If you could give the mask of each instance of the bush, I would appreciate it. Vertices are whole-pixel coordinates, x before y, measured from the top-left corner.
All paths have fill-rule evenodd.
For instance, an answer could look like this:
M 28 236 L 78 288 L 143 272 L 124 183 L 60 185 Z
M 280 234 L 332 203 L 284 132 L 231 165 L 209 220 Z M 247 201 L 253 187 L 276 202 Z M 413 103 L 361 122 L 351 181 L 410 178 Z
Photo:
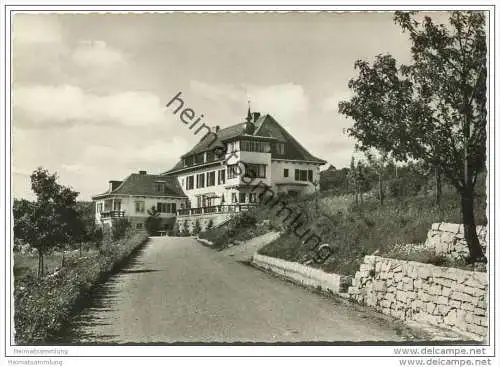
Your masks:
M 196 235 L 200 233 L 201 231 L 201 227 L 200 222 L 197 218 L 193 227 L 193 234 Z
M 131 224 L 128 220 L 124 218 L 120 218 L 120 219 L 114 221 L 112 227 L 111 226 L 112 232 L 112 236 L 113 240 L 116 240 L 124 238 L 129 230 L 131 229 Z
M 15 283 L 14 296 L 15 303 L 14 318 L 16 332 L 15 337 L 16 344 L 23 345 L 45 344 L 55 339 L 64 326 L 68 323 L 70 317 L 80 310 L 88 299 L 88 295 L 92 287 L 105 279 L 121 267 L 129 259 L 131 255 L 145 243 L 147 239 L 146 235 L 138 233 L 127 239 L 120 244 L 114 243 L 108 243 L 101 246 L 100 251 L 86 258 L 78 259 L 68 259 L 67 263 L 56 275 L 39 278 L 27 275 Z

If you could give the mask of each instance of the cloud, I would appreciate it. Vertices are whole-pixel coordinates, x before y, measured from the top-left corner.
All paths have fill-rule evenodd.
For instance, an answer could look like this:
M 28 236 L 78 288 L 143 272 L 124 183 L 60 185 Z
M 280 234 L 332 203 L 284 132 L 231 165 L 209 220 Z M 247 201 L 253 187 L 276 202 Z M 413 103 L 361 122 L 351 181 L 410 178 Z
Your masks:
M 95 41 L 88 40 L 79 42 L 72 54 L 72 61 L 80 67 L 102 67 L 107 68 L 114 67 L 121 64 L 125 64 L 125 57 L 120 51 L 109 47 L 104 41 L 95 40 Z
M 57 19 L 54 15 L 30 14 L 15 14 L 13 18 L 12 36 L 14 43 L 25 44 L 46 44 L 63 43 L 63 33 L 60 25 Z
M 344 101 L 346 101 L 350 99 L 352 95 L 350 92 L 346 91 L 347 92 L 342 92 L 336 93 L 330 96 L 323 99 L 321 103 L 321 107 L 323 111 L 333 111 L 338 112 L 338 106 L 339 102 Z
M 15 88 L 13 96 L 14 117 L 22 115 L 22 121 L 27 121 L 31 124 L 42 126 L 53 125 L 71 125 L 76 123 L 97 124 L 113 124 L 129 126 L 145 126 L 164 122 L 164 108 L 158 96 L 148 92 L 128 91 L 106 95 L 98 95 L 87 92 L 78 87 L 69 85 L 47 86 L 38 85 Z
M 271 85 L 249 85 L 209 84 L 198 81 L 191 81 L 190 86 L 194 92 L 209 100 L 226 105 L 229 104 L 236 104 L 240 106 L 250 99 L 252 110 L 269 113 L 278 118 L 286 120 L 297 118 L 297 113 L 306 112 L 309 106 L 309 99 L 304 89 L 301 85 L 291 83 Z
M 176 136 L 167 141 L 163 140 L 148 141 L 146 145 L 139 141 L 134 145 L 129 145 L 117 147 L 105 146 L 90 146 L 86 149 L 83 157 L 83 161 L 88 162 L 101 162 L 104 160 L 109 163 L 116 162 L 121 163 L 125 161 L 136 163 L 144 163 L 150 165 L 161 165 L 161 167 L 167 167 L 179 158 L 181 154 L 190 148 L 188 142 L 182 138 Z

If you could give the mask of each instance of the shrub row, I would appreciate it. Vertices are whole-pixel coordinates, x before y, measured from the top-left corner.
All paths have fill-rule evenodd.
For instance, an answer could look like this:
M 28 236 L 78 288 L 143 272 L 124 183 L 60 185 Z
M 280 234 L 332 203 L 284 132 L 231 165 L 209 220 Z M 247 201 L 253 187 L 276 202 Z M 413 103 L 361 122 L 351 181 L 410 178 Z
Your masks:
M 89 256 L 71 260 L 57 273 L 38 279 L 29 275 L 16 283 L 14 292 L 15 302 L 15 343 L 21 345 L 44 344 L 53 339 L 68 322 L 71 316 L 81 308 L 92 287 L 105 280 L 123 266 L 130 258 L 137 251 L 146 243 L 147 237 L 145 233 L 136 233 L 121 240 L 107 243 L 102 246 L 98 252 Z

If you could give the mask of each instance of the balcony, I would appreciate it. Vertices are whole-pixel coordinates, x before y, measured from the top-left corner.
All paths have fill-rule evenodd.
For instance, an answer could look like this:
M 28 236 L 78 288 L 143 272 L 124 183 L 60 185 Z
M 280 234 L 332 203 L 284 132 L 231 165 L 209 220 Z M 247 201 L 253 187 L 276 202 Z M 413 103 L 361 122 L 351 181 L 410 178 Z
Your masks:
M 120 218 L 125 216 L 125 211 L 107 210 L 109 211 L 104 211 L 100 213 L 100 215 L 101 219 L 114 218 Z
M 176 214 L 180 217 L 185 216 L 189 216 L 207 214 L 214 214 L 235 213 L 247 211 L 252 208 L 256 206 L 255 202 L 250 204 L 238 204 L 224 205 L 210 206 L 198 208 L 179 209 Z

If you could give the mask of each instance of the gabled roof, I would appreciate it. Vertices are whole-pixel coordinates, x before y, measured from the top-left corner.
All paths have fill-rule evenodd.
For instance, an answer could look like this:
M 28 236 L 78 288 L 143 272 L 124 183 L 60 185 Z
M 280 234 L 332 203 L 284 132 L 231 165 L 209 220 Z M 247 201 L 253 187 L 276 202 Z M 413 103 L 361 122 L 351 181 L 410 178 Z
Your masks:
M 314 156 L 310 153 L 269 114 L 263 114 L 254 122 L 255 128 L 252 134 L 246 134 L 245 129 L 246 123 L 240 123 L 221 129 L 217 133 L 213 131 L 214 134 L 206 134 L 192 149 L 182 156 L 183 157 L 200 153 L 222 146 L 223 143 L 237 138 L 249 137 L 258 138 L 266 138 L 281 142 L 286 143 L 285 155 L 280 155 L 272 154 L 272 159 L 283 159 L 316 162 L 322 164 L 327 162 Z M 173 168 L 162 174 L 167 175 L 184 168 L 182 158 Z M 191 169 L 196 166 L 190 166 Z
M 160 197 L 170 196 L 177 197 L 186 197 L 176 178 L 162 175 L 155 175 L 135 173 L 130 175 L 117 187 L 113 190 L 108 190 L 107 192 L 96 195 L 91 199 L 97 199 L 105 197 L 109 195 L 128 195 L 137 196 Z M 164 185 L 165 190 L 162 192 L 155 191 L 155 183 L 162 182 Z

